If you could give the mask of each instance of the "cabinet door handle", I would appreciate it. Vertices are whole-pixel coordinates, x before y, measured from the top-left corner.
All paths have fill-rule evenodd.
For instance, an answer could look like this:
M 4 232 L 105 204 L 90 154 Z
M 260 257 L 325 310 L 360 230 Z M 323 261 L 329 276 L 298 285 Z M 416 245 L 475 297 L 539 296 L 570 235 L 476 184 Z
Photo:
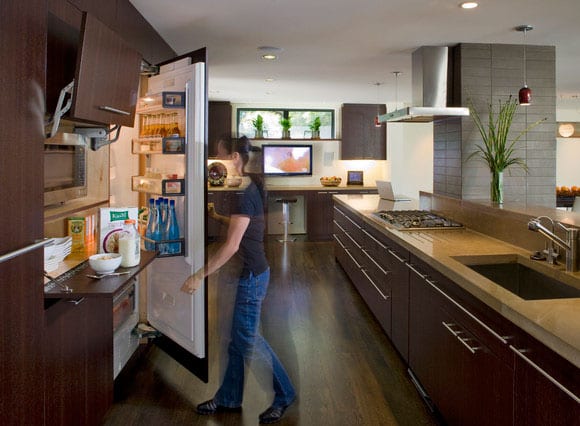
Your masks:
M 388 250 L 388 248 L 375 238 L 368 232 L 363 228 L 364 229 L 361 229 L 363 233 L 364 233 L 370 238 L 378 245 L 383 249 L 386 250 Z
M 387 300 L 391 297 L 386 295 L 385 295 L 374 282 L 366 272 L 364 269 L 361 269 L 361 272 L 365 275 L 368 280 L 373 286 L 380 295 L 384 300 Z
M 406 260 L 397 255 L 398 254 L 391 249 L 389 247 L 387 250 L 389 254 L 390 254 L 398 260 L 399 262 L 407 264 L 407 266 L 411 266 L 406 262 Z M 420 273 L 413 268 L 410 269 L 412 269 L 418 274 L 421 276 L 422 276 Z
M 337 234 L 333 234 L 333 237 L 341 247 L 342 249 L 346 250 L 346 247 L 344 245 L 336 235 Z
M 426 275 L 424 278 L 425 282 L 431 286 L 435 290 L 474 321 L 503 343 L 507 345 L 507 340 L 492 329 L 461 305 L 448 295 L 445 292 L 435 285 L 435 282 L 430 280 Z M 416 272 L 421 276 L 414 268 L 410 267 L 412 269 Z M 409 264 L 406 265 L 409 266 Z
M 375 265 L 384 275 L 386 275 L 391 271 L 388 271 L 384 270 L 368 252 L 367 250 L 363 249 L 362 251 Z
M 347 254 L 359 269 L 363 270 L 363 266 L 359 264 L 355 258 L 351 254 L 349 249 L 346 248 L 344 249 Z M 364 271 L 363 272 L 364 274 Z
M 98 109 L 105 111 L 114 113 L 116 114 L 129 116 L 130 114 L 131 113 L 120 109 L 119 109 L 109 106 L 99 106 Z
M 427 275 L 420 272 L 412 265 L 410 263 L 406 263 L 406 266 L 414 272 L 420 277 L 424 280 L 427 280 Z M 392 252 L 391 254 L 396 257 Z
M 38 241 L 32 244 L 11 252 L 5 254 L 0 257 L 0 263 L 2 263 L 9 260 L 41 247 L 49 243 L 52 239 L 48 239 L 44 240 Z
M 81 298 L 74 300 L 76 299 L 67 300 L 67 303 L 70 303 L 75 305 L 75 306 L 80 304 L 81 303 L 85 300 L 85 297 L 81 297 Z
M 571 398 L 577 403 L 580 403 L 580 398 L 568 389 L 549 374 L 543 369 L 522 353 L 525 350 L 518 349 L 511 345 L 508 347 L 518 356 L 526 362 L 557 387 Z
M 471 339 L 458 336 L 464 332 L 462 331 L 456 331 L 451 328 L 451 326 L 455 326 L 455 324 L 442 321 L 442 325 L 456 338 L 459 342 L 473 354 L 477 351 L 481 349 L 481 347 L 472 347 L 472 346 L 468 344 L 468 340 L 472 340 Z

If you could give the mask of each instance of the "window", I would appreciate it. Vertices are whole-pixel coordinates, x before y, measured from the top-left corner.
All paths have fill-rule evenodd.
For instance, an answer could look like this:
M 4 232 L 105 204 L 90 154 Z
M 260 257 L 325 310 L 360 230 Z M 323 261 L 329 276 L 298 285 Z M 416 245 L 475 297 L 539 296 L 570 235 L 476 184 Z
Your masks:
M 310 139 L 312 136 L 310 125 L 316 117 L 320 117 L 320 139 L 334 139 L 334 110 L 277 109 L 259 109 L 239 108 L 237 111 L 237 123 L 238 135 L 244 135 L 250 138 L 255 138 L 255 133 L 253 122 L 259 114 L 262 116 L 264 124 L 264 138 L 275 139 L 282 139 L 282 127 L 279 121 L 283 118 L 289 118 L 291 123 L 290 134 L 290 139 Z

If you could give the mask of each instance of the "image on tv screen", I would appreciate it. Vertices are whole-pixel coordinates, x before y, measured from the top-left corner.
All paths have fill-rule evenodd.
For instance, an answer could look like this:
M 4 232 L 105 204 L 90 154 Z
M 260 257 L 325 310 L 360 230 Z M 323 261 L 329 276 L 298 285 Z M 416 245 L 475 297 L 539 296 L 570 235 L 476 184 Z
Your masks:
M 271 176 L 276 175 L 286 176 L 291 175 L 312 175 L 312 145 L 262 145 L 264 164 L 264 173 Z

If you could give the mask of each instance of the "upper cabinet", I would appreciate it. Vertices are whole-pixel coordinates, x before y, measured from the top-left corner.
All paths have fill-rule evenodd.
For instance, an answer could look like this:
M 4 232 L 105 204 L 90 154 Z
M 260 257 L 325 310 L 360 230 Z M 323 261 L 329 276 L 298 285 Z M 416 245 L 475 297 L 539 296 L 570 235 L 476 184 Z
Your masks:
M 374 123 L 375 117 L 386 113 L 386 105 L 382 104 L 342 104 L 342 130 L 341 159 L 346 160 L 365 159 L 386 160 L 386 125 L 384 124 L 377 128 Z
M 77 54 L 77 60 L 71 117 L 75 119 L 91 122 L 110 124 L 116 124 L 133 127 L 137 100 L 141 57 L 139 53 L 127 45 L 121 37 L 93 16 L 85 12 L 82 19 L 80 48 Z
M 230 102 L 224 101 L 210 101 L 208 108 L 208 157 L 217 157 L 217 147 L 219 139 L 224 135 L 232 135 L 232 107 Z

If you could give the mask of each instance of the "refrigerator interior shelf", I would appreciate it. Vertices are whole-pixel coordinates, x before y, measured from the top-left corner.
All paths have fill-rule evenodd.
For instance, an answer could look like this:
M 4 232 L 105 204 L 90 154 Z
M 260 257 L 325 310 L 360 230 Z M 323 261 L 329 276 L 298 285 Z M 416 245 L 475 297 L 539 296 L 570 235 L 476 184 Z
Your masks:
M 171 179 L 156 178 L 143 176 L 132 176 L 132 191 L 141 192 L 166 196 L 183 196 L 185 193 L 185 179 L 181 178 Z
M 159 137 L 152 138 L 148 138 L 132 139 L 132 154 L 163 154 L 162 146 L 163 142 L 163 138 Z
M 167 112 L 167 109 L 181 109 L 185 108 L 185 92 L 176 91 L 164 92 L 153 94 L 139 99 L 137 104 L 136 111 L 139 114 L 151 114 Z

